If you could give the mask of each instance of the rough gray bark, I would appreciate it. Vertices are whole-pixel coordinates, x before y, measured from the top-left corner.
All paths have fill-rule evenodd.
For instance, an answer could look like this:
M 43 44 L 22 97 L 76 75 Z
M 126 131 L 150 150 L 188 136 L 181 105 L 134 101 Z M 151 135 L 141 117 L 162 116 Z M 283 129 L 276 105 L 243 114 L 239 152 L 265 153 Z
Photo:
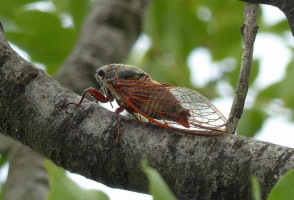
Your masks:
M 250 73 L 253 55 L 254 43 L 258 28 L 257 24 L 257 19 L 259 7 L 257 4 L 246 3 L 244 7 L 244 23 L 241 28 L 241 32 L 243 39 L 243 45 L 240 72 L 238 80 L 237 86 L 232 105 L 230 114 L 228 120 L 227 128 L 229 133 L 234 133 L 237 127 L 238 122 L 242 115 L 249 86 Z
M 290 27 L 293 37 L 294 35 L 294 0 L 240 0 L 238 1 L 242 1 L 250 3 L 255 3 L 271 5 L 276 7 L 280 9 L 285 15 L 288 21 L 288 23 Z
M 1 142 L 0 145 L 0 151 L 6 154 L 8 158 L 10 166 L 9 169 L 8 177 L 3 189 L 4 192 L 3 197 L 4 200 L 20 200 L 18 199 L 27 200 L 31 200 L 44 199 L 47 197 L 49 188 L 49 180 L 46 169 L 44 167 L 44 159 L 41 155 L 19 143 L 3 135 L 0 135 Z
M 194 137 L 148 124 L 142 125 L 133 120 L 122 117 L 122 135 L 119 145 L 114 143 L 117 133 L 117 129 L 114 114 L 100 107 L 96 103 L 85 101 L 83 105 L 77 108 L 73 107 L 67 108 L 62 107 L 68 102 L 76 102 L 80 98 L 61 86 L 43 71 L 24 60 L 12 50 L 1 31 L 0 36 L 0 103 L 2 107 L 0 111 L 0 132 L 19 141 L 44 155 L 60 166 L 64 168 L 110 186 L 137 191 L 146 192 L 147 188 L 147 182 L 139 164 L 142 158 L 147 158 L 150 165 L 157 169 L 179 199 L 190 199 L 194 198 L 205 199 L 251 199 L 249 175 L 255 175 L 259 180 L 262 188 L 264 200 L 279 177 L 294 167 L 294 150 L 276 145 L 230 134 L 220 137 L 204 137 L 198 136 Z

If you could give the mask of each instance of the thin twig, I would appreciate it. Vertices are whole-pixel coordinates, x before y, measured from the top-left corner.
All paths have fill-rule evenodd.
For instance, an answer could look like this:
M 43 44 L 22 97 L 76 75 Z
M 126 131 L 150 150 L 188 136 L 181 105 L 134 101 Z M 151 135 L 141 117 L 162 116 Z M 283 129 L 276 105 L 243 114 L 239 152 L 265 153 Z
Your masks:
M 240 30 L 243 38 L 243 49 L 240 72 L 236 90 L 231 110 L 228 121 L 227 130 L 234 135 L 238 122 L 242 115 L 246 97 L 248 89 L 249 83 L 250 72 L 252 61 L 253 51 L 255 38 L 257 33 L 258 27 L 256 24 L 258 14 L 259 4 L 246 3 L 244 7 L 244 23 Z
M 287 19 L 289 26 L 293 36 L 294 36 L 294 5 L 293 0 L 238 0 L 241 1 L 251 3 L 255 3 L 269 5 L 276 7 L 282 11 L 285 15 Z

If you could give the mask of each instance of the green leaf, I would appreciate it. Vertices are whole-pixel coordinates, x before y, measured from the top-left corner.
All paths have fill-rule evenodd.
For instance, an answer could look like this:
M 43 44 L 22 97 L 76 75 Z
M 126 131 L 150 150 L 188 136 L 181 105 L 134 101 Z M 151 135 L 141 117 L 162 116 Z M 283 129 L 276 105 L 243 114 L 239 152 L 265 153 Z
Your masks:
M 90 9 L 91 3 L 89 0 L 73 0 L 75 1 L 70 1 L 69 10 L 70 14 L 71 13 L 74 23 L 76 29 L 79 30 L 83 22 L 86 15 Z
M 273 33 L 282 34 L 286 31 L 289 31 L 289 25 L 286 19 L 285 17 L 285 19 L 271 26 L 268 26 L 264 24 L 261 24 L 260 27 L 263 27 L 258 31 L 262 32 L 266 32 L 269 33 L 267 32 Z
M 226 57 L 230 56 L 231 57 L 236 57 L 238 58 L 241 54 L 241 50 L 240 46 L 241 40 L 240 27 L 243 23 L 243 15 L 239 13 L 243 13 L 243 4 L 233 3 L 223 3 L 220 1 L 203 1 L 203 6 L 207 6 L 211 11 L 212 15 L 212 19 L 209 25 L 208 33 L 205 38 L 206 42 L 206 46 L 209 48 L 212 53 L 213 59 L 215 61 L 221 60 Z M 230 12 L 227 11 L 230 10 Z
M 261 200 L 261 195 L 260 186 L 258 180 L 255 176 L 252 176 L 251 179 L 251 184 L 252 198 L 255 200 Z
M 252 64 L 250 75 L 249 85 L 252 85 L 256 79 L 257 77 L 258 76 L 260 63 L 259 60 L 254 60 L 253 59 Z
M 86 190 L 81 188 L 75 183 L 67 177 L 64 170 L 52 164 L 50 161 L 46 160 L 45 163 L 46 168 L 50 177 L 50 192 L 47 198 L 47 200 L 68 200 L 66 199 L 75 200 L 109 200 L 109 198 L 103 192 L 94 190 Z
M 57 12 L 60 14 L 68 14 L 68 12 L 71 16 L 75 27 L 78 31 L 81 25 L 84 20 L 84 18 L 89 10 L 90 8 L 91 3 L 90 0 L 52 0 L 57 9 Z
M 49 74 L 54 74 L 58 69 L 71 50 L 78 36 L 79 30 L 91 4 L 91 0 L 52 0 L 52 1 L 57 9 L 51 12 L 45 12 L 38 10 L 30 10 L 24 9 L 26 4 L 37 1 L 35 0 L 18 0 L 12 1 L 8 0 L 4 0 L 0 2 L 0 16 L 1 20 L 4 24 L 8 40 L 15 44 L 30 55 L 33 62 L 38 62 L 45 65 Z M 65 15 L 70 15 L 73 21 L 74 27 L 64 27 L 63 22 L 62 24 Z
M 17 28 L 11 31 L 6 31 L 6 35 L 9 40 L 15 44 L 28 53 L 31 57 L 33 61 L 42 63 L 46 65 L 48 73 L 52 74 L 56 71 L 70 51 L 75 41 L 75 37 L 73 29 L 69 28 L 64 28 L 58 15 L 51 13 L 47 13 L 35 10 L 19 13 L 18 16 L 13 21 Z
M 144 58 L 140 66 L 145 68 L 145 70 L 156 80 L 178 86 L 182 86 L 191 88 L 190 75 L 190 70 L 187 64 L 187 59 L 192 50 L 201 46 L 208 49 L 212 54 L 213 61 L 219 61 L 229 57 L 237 60 L 241 54 L 241 35 L 239 29 L 243 22 L 243 16 L 239 14 L 243 12 L 243 5 L 230 3 L 226 4 L 216 1 L 200 1 L 188 0 L 184 1 L 170 0 L 153 1 L 146 21 L 145 34 L 149 36 L 152 42 L 149 50 L 144 56 Z M 207 15 L 211 15 L 211 20 L 202 20 L 198 12 L 204 9 Z
M 3 166 L 7 161 L 7 159 L 5 155 L 4 154 L 0 154 L 0 168 L 4 167 Z M 0 184 L 0 200 L 4 199 L 3 198 L 3 186 L 1 182 Z
M 293 113 L 294 109 L 294 103 L 293 105 L 294 100 L 293 85 L 294 81 L 293 76 L 294 78 L 294 66 L 293 68 L 294 62 L 294 58 L 288 65 L 286 70 L 285 77 L 282 81 L 276 83 L 266 88 L 258 94 L 256 104 L 257 104 L 264 107 L 268 103 L 270 103 L 273 99 L 277 99 L 278 98 L 282 99 L 285 107 L 290 108 Z
M 261 110 L 252 108 L 253 109 L 247 110 L 249 109 L 245 109 L 239 122 L 239 124 L 237 128 L 237 132 L 240 136 L 241 135 L 249 137 L 253 137 L 260 129 L 265 118 L 265 114 Z
M 0 155 L 0 169 L 7 161 L 7 159 L 5 155 L 1 154 Z
M 12 0 L 14 1 L 8 0 L 1 0 L 0 3 L 0 18 L 4 17 L 7 18 L 13 18 L 17 12 L 18 13 L 21 9 L 22 10 L 25 5 L 36 2 L 41 1 L 39 0 Z
M 289 64 L 287 67 L 286 74 L 285 78 L 281 82 L 281 88 L 278 89 L 279 93 L 284 101 L 286 107 L 290 108 L 293 112 L 294 110 L 294 103 L 293 105 L 294 98 L 293 87 L 294 79 L 293 81 L 294 73 L 294 66 L 293 68 L 294 62 L 294 58 Z
M 154 169 L 148 166 L 146 160 L 142 160 L 142 168 L 147 177 L 149 181 L 149 185 L 150 195 L 152 195 L 154 199 L 155 200 L 176 200 L 176 198 L 172 193 L 160 175 L 157 170 Z
M 256 100 L 260 102 L 259 104 L 261 105 L 270 102 L 271 100 L 280 96 L 280 91 L 282 86 L 281 82 L 276 82 L 278 83 L 275 83 L 264 89 L 265 90 L 260 91 L 256 99 Z
M 2 185 L 0 185 L 0 200 L 3 200 L 3 192 Z
M 293 200 L 294 194 L 293 185 L 294 187 L 294 169 L 292 169 L 283 176 L 280 178 L 271 191 L 269 195 L 267 200 Z

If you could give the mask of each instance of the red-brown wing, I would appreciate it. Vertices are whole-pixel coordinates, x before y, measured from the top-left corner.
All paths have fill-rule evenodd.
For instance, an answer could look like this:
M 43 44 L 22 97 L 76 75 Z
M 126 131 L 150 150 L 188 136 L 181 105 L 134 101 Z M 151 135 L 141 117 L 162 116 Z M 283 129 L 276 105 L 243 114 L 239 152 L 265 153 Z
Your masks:
M 133 109 L 153 123 L 166 127 L 193 134 L 206 134 L 215 135 L 223 133 L 226 131 L 226 118 L 218 111 L 216 107 L 212 105 L 210 101 L 202 95 L 195 91 L 186 88 L 171 86 L 172 85 L 163 84 L 150 80 L 119 80 L 116 84 L 116 92 L 121 98 L 125 102 Z

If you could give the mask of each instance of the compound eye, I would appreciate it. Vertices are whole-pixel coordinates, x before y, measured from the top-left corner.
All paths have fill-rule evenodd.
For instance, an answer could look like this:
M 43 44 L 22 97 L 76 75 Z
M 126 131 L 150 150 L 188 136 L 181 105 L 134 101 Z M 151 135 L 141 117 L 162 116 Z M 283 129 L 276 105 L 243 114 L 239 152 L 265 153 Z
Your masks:
M 104 77 L 104 71 L 102 69 L 98 69 L 97 72 L 98 75 L 102 77 L 103 75 Z

